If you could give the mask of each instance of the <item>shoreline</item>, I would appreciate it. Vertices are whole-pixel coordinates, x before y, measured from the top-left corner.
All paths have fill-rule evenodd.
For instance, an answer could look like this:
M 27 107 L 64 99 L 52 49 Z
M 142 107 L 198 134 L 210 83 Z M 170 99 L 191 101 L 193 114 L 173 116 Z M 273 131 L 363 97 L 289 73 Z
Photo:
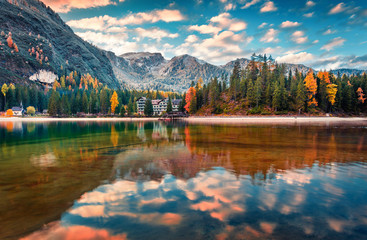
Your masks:
M 108 117 L 104 118 L 61 118 L 41 117 L 33 117 L 29 118 L 25 117 L 9 117 L 7 118 L 0 118 L 0 122 L 52 122 L 129 122 L 150 121 L 158 121 L 158 118 L 127 118 L 129 117 L 123 118 L 112 118 Z
M 314 116 L 308 117 L 300 116 L 302 117 L 294 116 L 280 116 L 278 117 L 274 116 L 270 116 L 266 117 L 266 116 L 261 117 L 257 116 L 240 116 L 218 117 L 213 116 L 211 117 L 197 117 L 193 116 L 183 120 L 189 123 L 200 124 L 289 124 L 296 123 L 294 124 L 304 123 L 340 123 L 360 123 L 367 126 L 367 117 L 320 117 Z
M 227 116 L 229 117 L 217 116 L 204 117 L 198 116 L 192 116 L 188 118 L 184 118 L 181 120 L 188 123 L 209 124 L 248 124 L 246 123 L 255 124 L 278 124 L 287 123 L 285 124 L 294 123 L 358 123 L 362 123 L 367 125 L 367 117 L 320 117 L 314 116 L 308 117 L 300 116 L 302 117 L 292 116 L 260 116 Z M 151 117 L 147 118 L 108 118 L 110 117 L 102 118 L 60 118 L 38 117 L 25 118 L 21 117 L 12 117 L 8 118 L 0 118 L 0 122 L 140 122 L 157 121 L 160 119 Z

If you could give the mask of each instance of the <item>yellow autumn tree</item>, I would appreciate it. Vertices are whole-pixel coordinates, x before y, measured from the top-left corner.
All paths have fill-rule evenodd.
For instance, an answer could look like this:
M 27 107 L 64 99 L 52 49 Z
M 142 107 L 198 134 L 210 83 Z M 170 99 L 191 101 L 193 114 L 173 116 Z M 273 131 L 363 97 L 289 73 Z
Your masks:
M 326 86 L 326 89 L 327 97 L 328 101 L 332 104 L 330 105 L 334 105 L 337 91 L 338 91 L 337 86 L 338 85 L 334 84 L 331 83 Z
M 317 106 L 318 104 L 315 98 L 315 96 L 317 92 L 317 82 L 313 75 L 313 71 L 311 69 L 304 80 L 304 84 L 306 89 L 307 100 L 308 106 L 313 106 L 311 105 Z
M 111 104 L 111 113 L 114 114 L 115 112 L 115 110 L 119 103 L 118 100 L 118 96 L 116 92 L 115 90 L 110 100 Z
M 198 80 L 197 85 L 198 89 L 201 89 L 203 86 L 203 79 L 200 77 Z

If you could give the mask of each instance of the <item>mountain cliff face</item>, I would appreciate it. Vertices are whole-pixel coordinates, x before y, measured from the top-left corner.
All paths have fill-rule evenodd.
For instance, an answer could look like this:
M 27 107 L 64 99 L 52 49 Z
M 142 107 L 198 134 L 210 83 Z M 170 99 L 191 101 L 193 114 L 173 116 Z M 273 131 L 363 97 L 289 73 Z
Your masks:
M 88 43 L 75 35 L 71 28 L 62 21 L 58 14 L 38 0 L 0 0 L 0 77 L 0 82 L 15 82 L 33 80 L 39 76 L 54 76 L 62 66 L 65 70 L 76 70 L 82 73 L 89 73 L 112 88 L 125 87 L 137 89 L 153 89 L 183 91 L 187 90 L 192 81 L 197 81 L 200 77 L 206 82 L 215 77 L 230 77 L 235 61 L 219 66 L 213 65 L 188 55 L 177 56 L 169 60 L 165 59 L 161 53 L 150 53 L 146 52 L 132 53 L 126 53 L 118 57 L 112 52 L 102 50 Z M 308 72 L 310 68 L 304 65 L 286 64 L 286 70 L 294 73 L 297 69 L 304 74 Z M 352 74 L 361 73 L 361 71 L 352 69 L 341 69 L 341 74 Z M 244 68 L 249 64 L 250 60 L 243 58 L 235 60 Z M 9 48 L 8 40 L 10 35 L 13 43 Z M 49 83 L 55 79 L 47 79 Z
M 89 72 L 92 75 L 111 86 L 118 87 L 119 85 L 105 51 L 99 49 L 86 42 L 76 35 L 72 31 L 53 10 L 45 6 L 42 2 L 35 0 L 0 0 L 0 30 L 2 33 L 0 37 L 2 44 L 0 51 L 0 70 L 3 80 L 16 81 L 27 79 L 32 75 L 40 70 L 47 70 L 55 73 L 62 65 L 64 69 L 75 69 L 85 73 Z M 18 46 L 18 53 L 15 49 L 8 46 L 7 40 L 9 36 L 10 31 L 13 42 Z

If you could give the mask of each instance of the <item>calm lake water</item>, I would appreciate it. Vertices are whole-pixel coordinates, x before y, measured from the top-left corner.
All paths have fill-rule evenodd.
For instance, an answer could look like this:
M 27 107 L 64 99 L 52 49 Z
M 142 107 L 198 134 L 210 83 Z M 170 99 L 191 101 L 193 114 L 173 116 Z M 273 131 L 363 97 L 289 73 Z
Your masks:
M 100 122 L 74 123 L 66 122 L 32 123 L 0 122 L 0 239 L 186 239 L 367 239 L 367 124 L 357 124 L 345 126 L 337 124 L 305 125 L 253 125 L 233 126 L 189 125 L 183 123 L 169 124 L 154 122 Z

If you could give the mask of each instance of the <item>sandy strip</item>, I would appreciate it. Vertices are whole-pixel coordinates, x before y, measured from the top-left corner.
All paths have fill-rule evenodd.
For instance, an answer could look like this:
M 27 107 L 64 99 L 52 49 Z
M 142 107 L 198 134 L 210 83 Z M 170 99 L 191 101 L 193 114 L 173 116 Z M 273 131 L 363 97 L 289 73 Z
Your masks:
M 359 117 L 348 117 L 344 118 L 340 117 L 264 117 L 255 117 L 244 116 L 240 117 L 191 117 L 184 119 L 186 122 L 200 124 L 287 124 L 296 123 L 294 124 L 301 123 L 350 123 L 367 125 L 367 118 Z
M 182 120 L 189 123 L 198 124 L 303 124 L 316 123 L 314 124 L 325 123 L 325 124 L 332 123 L 366 125 L 367 127 L 367 118 L 361 117 L 345 117 L 347 118 L 338 117 L 281 117 L 272 116 L 266 117 L 236 116 L 230 117 L 195 117 L 183 118 Z M 36 117 L 24 118 L 14 117 L 9 118 L 0 118 L 0 122 L 127 122 L 158 121 L 158 118 L 58 118 Z
M 158 118 L 58 118 L 34 117 L 26 118 L 14 117 L 6 118 L 0 118 L 0 122 L 131 122 L 152 121 L 158 121 Z

